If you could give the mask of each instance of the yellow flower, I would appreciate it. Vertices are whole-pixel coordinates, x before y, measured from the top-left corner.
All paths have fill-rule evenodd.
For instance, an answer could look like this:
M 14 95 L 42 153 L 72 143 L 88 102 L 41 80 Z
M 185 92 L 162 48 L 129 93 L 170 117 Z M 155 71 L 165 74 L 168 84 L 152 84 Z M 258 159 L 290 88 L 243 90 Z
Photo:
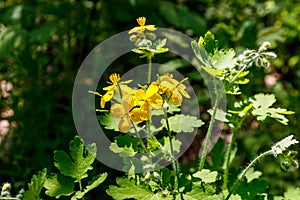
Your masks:
M 159 89 L 161 94 L 165 94 L 168 100 L 172 100 L 170 101 L 176 106 L 181 104 L 182 102 L 182 96 L 187 97 L 185 98 L 190 98 L 189 94 L 185 91 L 186 87 L 182 82 L 186 80 L 187 79 L 185 79 L 180 82 L 174 79 L 172 74 L 165 74 L 167 75 L 160 76 L 157 81 L 156 83 L 159 85 Z
M 120 93 L 119 89 L 121 89 L 121 94 L 124 95 L 131 94 L 133 93 L 133 89 L 132 89 L 126 85 L 124 85 L 133 81 L 131 80 L 119 82 L 120 80 L 120 75 L 116 73 L 114 73 L 109 76 L 109 80 L 112 82 L 107 82 L 112 85 L 103 88 L 103 90 L 107 91 L 103 96 L 102 94 L 100 104 L 101 108 L 103 108 L 105 107 L 105 103 L 110 101 L 111 100 L 113 96 L 115 91 L 118 93 Z
M 122 99 L 120 104 L 118 103 L 113 104 L 110 109 L 110 111 L 113 117 L 120 118 L 121 118 L 119 122 L 118 127 L 121 132 L 126 133 L 131 129 L 132 125 L 131 116 L 130 118 L 130 113 L 129 113 L 133 106 L 130 95 L 124 95 Z
M 150 31 L 154 31 L 156 30 L 155 25 L 145 25 L 146 21 L 146 18 L 144 17 L 140 17 L 136 19 L 138 20 L 137 21 L 140 26 L 136 27 L 135 27 L 128 32 L 128 34 L 130 34 L 136 32 L 142 32 L 146 29 Z
M 159 95 L 158 90 L 159 89 L 157 84 L 153 82 L 148 87 L 146 93 L 144 90 L 140 89 L 136 91 L 132 97 L 134 102 L 134 105 L 138 107 L 131 110 L 131 117 L 135 122 L 139 122 L 147 120 L 149 120 L 151 115 L 151 108 L 155 108 L 156 109 L 162 107 L 163 101 L 161 96 Z

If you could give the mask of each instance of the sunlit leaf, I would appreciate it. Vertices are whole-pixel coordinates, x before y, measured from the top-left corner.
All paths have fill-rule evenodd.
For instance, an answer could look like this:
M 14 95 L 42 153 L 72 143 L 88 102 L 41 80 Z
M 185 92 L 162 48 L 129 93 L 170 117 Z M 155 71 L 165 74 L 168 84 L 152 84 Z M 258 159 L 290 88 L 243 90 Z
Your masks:
M 203 121 L 194 116 L 179 114 L 178 114 L 168 118 L 169 126 L 170 130 L 176 132 L 184 132 L 188 133 L 189 132 L 193 132 L 194 128 L 201 127 L 204 123 Z M 162 118 L 161 122 L 163 125 L 164 126 L 167 128 L 166 120 Z
M 270 108 L 276 101 L 274 94 L 262 94 L 262 93 L 254 96 L 254 98 L 252 98 L 251 97 L 250 102 L 252 102 L 253 106 L 252 114 L 257 117 L 258 120 L 262 121 L 269 117 L 276 119 L 279 122 L 285 125 L 287 125 L 287 124 L 289 120 L 282 114 L 292 114 L 295 112 L 287 111 L 286 109 L 278 108 Z
M 117 131 L 119 131 L 118 124 L 119 124 L 119 120 L 121 119 L 113 117 L 110 113 L 108 114 L 98 116 L 98 119 L 101 125 L 103 125 L 105 129 Z
M 37 175 L 33 175 L 33 176 L 30 183 L 28 183 L 28 190 L 24 192 L 24 196 L 23 200 L 32 200 L 32 199 L 36 200 L 40 200 L 40 193 L 46 180 L 47 169 L 46 168 L 42 170 L 44 171 L 40 171 Z
M 107 173 L 103 173 L 103 174 L 97 176 L 93 178 L 93 179 L 89 185 L 87 186 L 86 187 L 83 191 L 78 191 L 72 196 L 71 200 L 82 199 L 83 197 L 86 193 L 100 185 L 107 177 L 108 174 Z
M 155 194 L 152 192 L 146 187 L 144 187 L 140 185 L 136 185 L 134 180 L 130 180 L 126 178 L 117 178 L 116 182 L 120 186 L 116 186 L 110 185 L 109 188 L 105 191 L 114 199 L 122 200 L 125 199 L 129 199 L 148 200 L 161 200 L 159 199 L 166 200 L 171 200 L 174 198 L 173 197 L 169 195 L 165 197 L 163 196 L 161 192 L 159 192 Z
M 71 157 L 65 152 L 61 150 L 59 151 L 55 151 L 54 156 L 54 160 L 55 160 L 54 164 L 60 171 L 63 175 L 72 177 L 73 178 L 77 180 L 77 181 L 88 176 L 87 171 L 92 169 L 93 167 L 91 165 L 94 161 L 96 157 L 96 153 L 97 149 L 95 144 L 90 144 L 85 148 L 84 149 L 84 144 L 82 139 L 78 136 L 75 136 L 74 140 L 71 141 L 69 147 Z
M 212 183 L 216 181 L 216 178 L 218 174 L 218 172 L 214 171 L 211 172 L 209 169 L 204 169 L 200 171 L 199 171 L 192 175 L 194 176 L 192 177 L 199 178 L 204 182 L 207 183 Z
M 122 157 L 131 157 L 135 156 L 136 153 L 132 147 L 132 145 L 128 147 L 127 146 L 123 147 L 119 147 L 118 144 L 114 143 L 110 143 L 112 144 L 110 145 L 109 149 L 115 153 L 120 155 Z
M 254 168 L 250 168 L 245 175 L 245 176 L 247 179 L 248 184 L 250 182 L 254 179 L 258 179 L 262 174 L 262 172 L 258 171 L 254 171 Z
M 45 192 L 48 196 L 58 198 L 62 196 L 68 196 L 74 193 L 74 180 L 73 178 L 64 176 L 60 174 L 54 174 L 47 178 L 47 179 L 44 186 L 46 188 L 46 192 Z

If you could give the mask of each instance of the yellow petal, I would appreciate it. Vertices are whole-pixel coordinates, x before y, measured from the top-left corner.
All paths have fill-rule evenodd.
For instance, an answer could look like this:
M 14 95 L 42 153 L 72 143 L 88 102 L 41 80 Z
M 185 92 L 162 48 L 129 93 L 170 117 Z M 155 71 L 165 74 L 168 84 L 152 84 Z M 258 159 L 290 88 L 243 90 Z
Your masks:
M 130 95 L 134 93 L 134 90 L 128 86 L 126 85 L 120 85 L 120 86 L 122 93 L 123 96 Z M 119 89 L 117 86 L 116 89 L 117 93 L 119 93 Z
M 101 108 L 104 108 L 105 107 L 105 103 L 106 103 L 104 99 L 102 98 L 101 97 L 100 104 Z
M 117 84 L 117 83 L 120 79 L 120 75 L 116 73 L 114 73 L 110 75 L 109 78 L 111 82 L 111 83 L 116 84 Z
M 138 23 L 140 26 L 144 26 L 146 22 L 146 18 L 144 17 L 140 17 L 136 19 Z
M 105 102 L 109 102 L 112 98 L 114 94 L 114 90 L 110 90 L 106 92 L 107 93 L 103 95 L 102 98 L 103 98 Z
M 123 133 L 126 133 L 131 129 L 132 125 L 129 117 L 123 117 L 119 122 L 118 126 L 119 130 Z
M 150 31 L 155 31 L 156 30 L 155 25 L 147 25 L 142 27 Z
M 182 102 L 182 95 L 176 90 L 174 90 L 172 94 L 171 100 L 174 105 L 176 106 L 181 104 Z
M 110 109 L 110 111 L 113 117 L 120 118 L 124 116 L 125 114 L 126 116 L 126 113 L 123 106 L 120 104 L 116 103 L 112 105 Z

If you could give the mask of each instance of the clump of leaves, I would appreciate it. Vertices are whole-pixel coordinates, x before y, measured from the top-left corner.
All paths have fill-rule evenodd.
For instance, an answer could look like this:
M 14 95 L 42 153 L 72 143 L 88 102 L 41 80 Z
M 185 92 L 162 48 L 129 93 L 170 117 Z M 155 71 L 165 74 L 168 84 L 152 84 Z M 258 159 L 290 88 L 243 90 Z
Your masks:
M 47 170 L 45 169 L 41 171 L 36 175 L 32 176 L 31 183 L 28 184 L 28 190 L 24 194 L 24 199 L 27 200 L 33 200 L 31 199 L 39 200 L 41 191 L 43 187 L 46 188 L 45 194 L 51 197 L 59 198 L 62 196 L 71 196 L 71 200 L 82 199 L 86 193 L 90 191 L 100 185 L 106 178 L 108 174 L 106 173 L 100 174 L 92 178 L 92 179 L 85 188 L 82 185 L 81 180 L 88 177 L 88 171 L 93 169 L 92 165 L 96 157 L 96 153 L 97 149 L 95 144 L 88 144 L 85 149 L 83 141 L 79 136 L 75 136 L 74 140 L 70 141 L 69 149 L 70 151 L 70 155 L 61 150 L 55 151 L 54 156 L 54 164 L 58 169 L 61 173 L 53 173 L 47 177 Z M 75 184 L 78 184 L 78 187 L 75 187 Z M 74 190 L 79 187 L 78 191 Z

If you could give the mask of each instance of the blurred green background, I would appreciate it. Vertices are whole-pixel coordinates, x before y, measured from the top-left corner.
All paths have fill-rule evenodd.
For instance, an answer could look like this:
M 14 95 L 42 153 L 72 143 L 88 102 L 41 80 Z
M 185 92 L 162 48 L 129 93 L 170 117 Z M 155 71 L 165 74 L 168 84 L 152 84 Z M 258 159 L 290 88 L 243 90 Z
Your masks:
M 96 45 L 113 35 L 137 25 L 135 19 L 140 16 L 146 16 L 148 24 L 154 24 L 159 27 L 174 29 L 197 39 L 209 30 L 215 34 L 221 48 L 233 48 L 238 52 L 248 48 L 257 48 L 265 40 L 270 41 L 279 57 L 272 62 L 272 67 L 265 69 L 259 68 L 251 69 L 250 84 L 244 87 L 248 96 L 259 92 L 274 93 L 280 106 L 297 113 L 289 117 L 290 121 L 289 126 L 284 126 L 271 120 L 258 125 L 254 119 L 250 119 L 245 122 L 237 137 L 239 149 L 234 168 L 244 166 L 259 153 L 269 148 L 273 143 L 290 134 L 294 134 L 299 141 L 300 99 L 300 46 L 300 3 L 296 0 L 231 0 L 223 1 L 201 0 L 109 0 L 105 1 L 89 0 L 62 0 L 58 1 L 30 0 L 8 0 L 0 2 L 0 79 L 1 83 L 0 100 L 0 182 L 11 182 L 15 192 L 24 187 L 34 173 L 46 167 L 51 171 L 55 171 L 52 158 L 54 149 L 68 150 L 68 143 L 76 133 L 72 118 L 71 101 L 73 83 L 78 69 L 86 56 Z M 269 192 L 274 195 L 281 194 L 289 185 L 300 186 L 299 170 L 292 170 L 287 173 L 283 172 L 278 163 L 270 158 L 260 162 L 256 168 L 264 172 L 262 177 L 270 182 Z M 105 190 L 109 184 L 113 184 L 115 177 L 122 174 L 104 166 L 95 162 L 96 173 L 107 171 L 112 172 L 104 185 L 89 194 L 91 199 L 107 198 Z M 189 76 L 192 83 L 201 85 L 198 89 L 202 95 L 198 97 L 203 110 L 210 106 L 210 99 L 197 76 L 197 72 L 188 67 L 179 69 L 188 73 L 183 75 Z M 121 69 L 125 66 L 134 66 L 141 61 L 136 57 L 119 61 L 112 67 Z M 193 160 L 193 154 L 188 153 L 183 160 Z M 202 117 L 208 117 L 204 111 Z

